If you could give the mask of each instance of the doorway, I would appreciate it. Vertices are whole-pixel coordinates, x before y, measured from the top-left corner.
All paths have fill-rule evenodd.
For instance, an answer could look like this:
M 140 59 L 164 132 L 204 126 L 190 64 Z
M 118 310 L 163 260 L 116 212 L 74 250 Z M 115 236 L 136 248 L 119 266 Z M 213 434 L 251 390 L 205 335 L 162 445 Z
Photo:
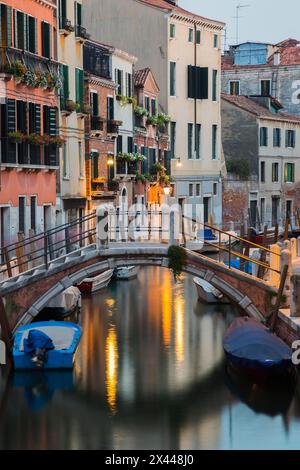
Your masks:
M 205 224 L 209 223 L 209 218 L 211 211 L 211 197 L 205 197 L 203 198 L 204 214 L 204 222 Z
M 52 210 L 52 206 L 50 205 L 44 205 L 44 210 L 43 214 L 44 218 L 44 232 L 45 232 L 51 229 L 52 223 L 52 213 L 51 215 Z
M 272 226 L 276 226 L 278 224 L 279 212 L 279 208 L 280 198 L 278 197 L 272 197 Z
M 254 228 L 256 228 L 257 222 L 257 200 L 251 200 L 250 203 L 250 226 Z
M 1 263 L 4 263 L 3 250 L 3 248 L 9 244 L 11 240 L 10 239 L 10 225 L 9 220 L 10 212 L 10 208 L 6 207 L 1 207 L 0 210 L 0 236 L 1 258 Z

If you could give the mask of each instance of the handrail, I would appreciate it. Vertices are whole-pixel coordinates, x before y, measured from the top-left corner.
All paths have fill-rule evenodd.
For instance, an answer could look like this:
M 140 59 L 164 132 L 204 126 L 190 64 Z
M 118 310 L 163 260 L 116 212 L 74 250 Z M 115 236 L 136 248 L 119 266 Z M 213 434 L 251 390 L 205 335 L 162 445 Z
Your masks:
M 208 227 L 210 229 L 226 235 L 230 237 L 248 244 L 256 248 L 262 249 L 267 252 L 274 255 L 279 256 L 281 255 L 277 253 L 276 253 L 269 249 L 261 245 L 255 243 L 243 238 L 236 235 L 234 235 L 216 227 L 209 225 L 210 224 L 200 222 L 183 214 L 182 217 L 191 221 L 196 224 L 203 225 L 204 227 Z

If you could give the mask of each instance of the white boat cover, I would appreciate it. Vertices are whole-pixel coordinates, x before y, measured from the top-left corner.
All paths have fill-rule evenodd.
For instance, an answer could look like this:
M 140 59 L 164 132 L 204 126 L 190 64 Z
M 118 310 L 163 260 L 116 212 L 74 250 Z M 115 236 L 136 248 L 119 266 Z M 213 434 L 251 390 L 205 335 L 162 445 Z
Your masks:
M 42 332 L 50 337 L 57 351 L 62 350 L 69 349 L 72 343 L 76 331 L 69 327 L 47 326 L 39 327 L 35 327 L 33 323 L 31 330 L 37 330 Z M 20 351 L 24 351 L 24 339 L 27 339 L 29 334 L 30 330 L 26 330 L 23 334 L 20 344 Z
M 52 308 L 63 308 L 69 311 L 76 307 L 76 305 L 81 306 L 81 295 L 80 291 L 77 287 L 73 286 L 71 286 L 71 287 L 67 289 L 48 303 L 47 307 Z

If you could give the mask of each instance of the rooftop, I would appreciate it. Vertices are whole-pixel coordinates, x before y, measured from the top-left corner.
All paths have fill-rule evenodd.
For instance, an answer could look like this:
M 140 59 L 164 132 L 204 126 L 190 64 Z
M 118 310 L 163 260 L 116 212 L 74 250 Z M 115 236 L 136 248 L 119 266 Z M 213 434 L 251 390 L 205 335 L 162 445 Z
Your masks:
M 296 124 L 300 124 L 300 118 L 288 114 L 283 112 L 273 113 L 268 109 L 262 105 L 259 104 L 255 99 L 248 96 L 234 96 L 226 94 L 222 94 L 222 99 L 260 118 L 270 119 L 280 121 L 284 121 L 293 122 Z

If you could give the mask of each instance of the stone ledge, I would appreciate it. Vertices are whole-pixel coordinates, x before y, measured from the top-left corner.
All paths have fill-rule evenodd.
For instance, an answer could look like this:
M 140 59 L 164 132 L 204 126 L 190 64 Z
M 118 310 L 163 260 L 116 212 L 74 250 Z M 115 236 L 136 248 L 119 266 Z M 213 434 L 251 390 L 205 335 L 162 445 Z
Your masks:
M 290 314 L 290 309 L 288 308 L 286 309 L 280 309 L 279 314 L 279 318 L 290 327 L 292 327 L 290 328 L 298 333 L 300 333 L 300 317 L 291 317 Z

